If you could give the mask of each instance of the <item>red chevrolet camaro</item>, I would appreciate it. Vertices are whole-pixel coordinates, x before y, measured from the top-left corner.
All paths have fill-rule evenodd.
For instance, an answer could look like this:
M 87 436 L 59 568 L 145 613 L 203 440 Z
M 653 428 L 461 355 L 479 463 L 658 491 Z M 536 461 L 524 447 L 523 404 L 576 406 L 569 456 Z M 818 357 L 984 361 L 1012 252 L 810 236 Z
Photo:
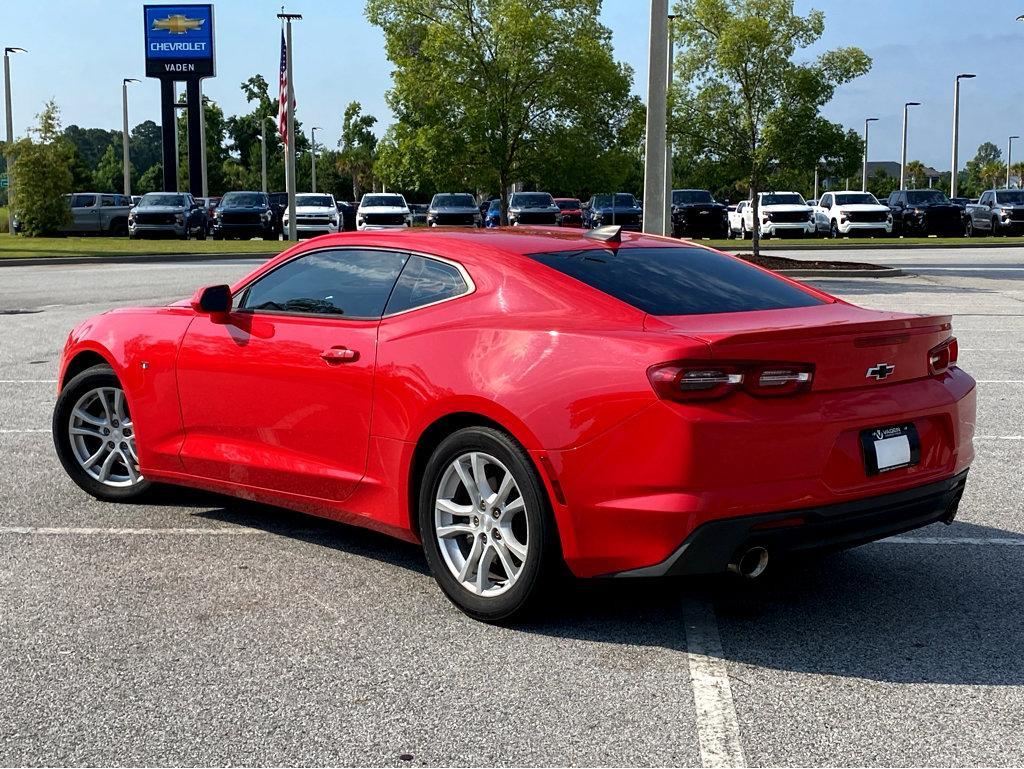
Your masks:
M 709 248 L 608 228 L 590 233 L 553 229 L 354 233 L 324 236 L 295 246 L 231 286 L 210 286 L 171 306 L 116 310 L 88 319 L 72 330 L 63 351 L 53 432 L 61 463 L 78 486 L 102 500 L 128 500 L 155 490 L 151 483 L 195 486 L 373 528 L 422 545 L 431 570 L 447 596 L 468 614 L 488 621 L 509 618 L 527 607 L 564 563 L 577 577 L 735 572 L 756 577 L 771 558 L 814 548 L 843 548 L 953 517 L 965 486 L 975 421 L 975 382 L 957 363 L 949 317 L 866 310 Z

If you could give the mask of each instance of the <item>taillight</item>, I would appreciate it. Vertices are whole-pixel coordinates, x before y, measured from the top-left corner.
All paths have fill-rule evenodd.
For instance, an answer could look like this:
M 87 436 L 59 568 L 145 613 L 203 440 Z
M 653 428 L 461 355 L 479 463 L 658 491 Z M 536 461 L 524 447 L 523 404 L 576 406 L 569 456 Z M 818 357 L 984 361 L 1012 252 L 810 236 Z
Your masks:
M 748 362 L 692 362 L 687 361 L 661 364 L 648 368 L 648 378 L 659 397 L 680 402 L 719 399 L 741 389 L 754 396 L 777 396 L 790 395 L 809 390 L 813 377 L 813 366 L 806 364 Z
M 951 337 L 932 349 L 928 353 L 929 372 L 933 375 L 944 373 L 952 366 L 956 364 L 958 357 L 958 343 L 955 337 Z

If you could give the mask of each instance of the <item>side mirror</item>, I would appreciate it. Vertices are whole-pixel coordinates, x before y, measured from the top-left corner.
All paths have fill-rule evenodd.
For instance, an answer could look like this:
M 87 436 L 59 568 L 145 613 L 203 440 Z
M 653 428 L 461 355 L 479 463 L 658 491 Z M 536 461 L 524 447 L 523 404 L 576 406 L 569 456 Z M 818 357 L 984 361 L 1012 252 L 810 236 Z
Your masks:
M 232 305 L 232 298 L 229 285 L 211 285 L 197 289 L 190 302 L 191 306 L 197 313 L 208 314 L 222 314 L 230 312 Z

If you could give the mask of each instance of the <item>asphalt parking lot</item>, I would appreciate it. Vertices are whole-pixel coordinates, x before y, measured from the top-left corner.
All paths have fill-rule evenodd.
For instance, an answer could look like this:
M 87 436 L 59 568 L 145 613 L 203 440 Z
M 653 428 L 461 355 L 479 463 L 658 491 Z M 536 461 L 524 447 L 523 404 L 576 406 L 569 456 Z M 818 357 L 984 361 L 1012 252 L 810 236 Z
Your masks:
M 533 625 L 499 629 L 476 623 L 453 609 L 430 578 L 419 549 L 350 527 L 214 496 L 168 490 L 158 504 L 114 506 L 80 493 L 61 470 L 48 435 L 58 354 L 68 330 L 79 320 L 109 307 L 178 299 L 202 284 L 231 280 L 249 270 L 255 261 L 0 268 L 0 457 L 6 467 L 0 497 L 0 765 L 76 764 L 651 765 L 1018 765 L 1024 762 L 1024 461 L 1024 249 L 960 249 L 828 254 L 903 267 L 903 278 L 812 280 L 843 298 L 874 308 L 953 314 L 961 365 L 979 379 L 978 452 L 957 521 L 842 553 L 780 567 L 752 587 L 721 580 L 592 583 L 576 586 Z

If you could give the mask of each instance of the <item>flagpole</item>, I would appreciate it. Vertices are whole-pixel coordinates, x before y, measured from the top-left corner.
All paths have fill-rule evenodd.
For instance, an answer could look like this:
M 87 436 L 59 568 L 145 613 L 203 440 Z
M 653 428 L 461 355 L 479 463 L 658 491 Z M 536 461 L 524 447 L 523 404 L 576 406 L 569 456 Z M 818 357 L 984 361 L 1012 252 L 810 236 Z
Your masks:
M 294 91 L 293 74 L 292 31 L 291 24 L 293 20 L 302 20 L 301 14 L 288 14 L 283 12 L 277 15 L 285 23 L 286 37 L 287 119 L 287 148 L 286 179 L 288 198 L 288 240 L 293 241 L 297 240 L 296 203 L 296 162 L 294 120 Z

